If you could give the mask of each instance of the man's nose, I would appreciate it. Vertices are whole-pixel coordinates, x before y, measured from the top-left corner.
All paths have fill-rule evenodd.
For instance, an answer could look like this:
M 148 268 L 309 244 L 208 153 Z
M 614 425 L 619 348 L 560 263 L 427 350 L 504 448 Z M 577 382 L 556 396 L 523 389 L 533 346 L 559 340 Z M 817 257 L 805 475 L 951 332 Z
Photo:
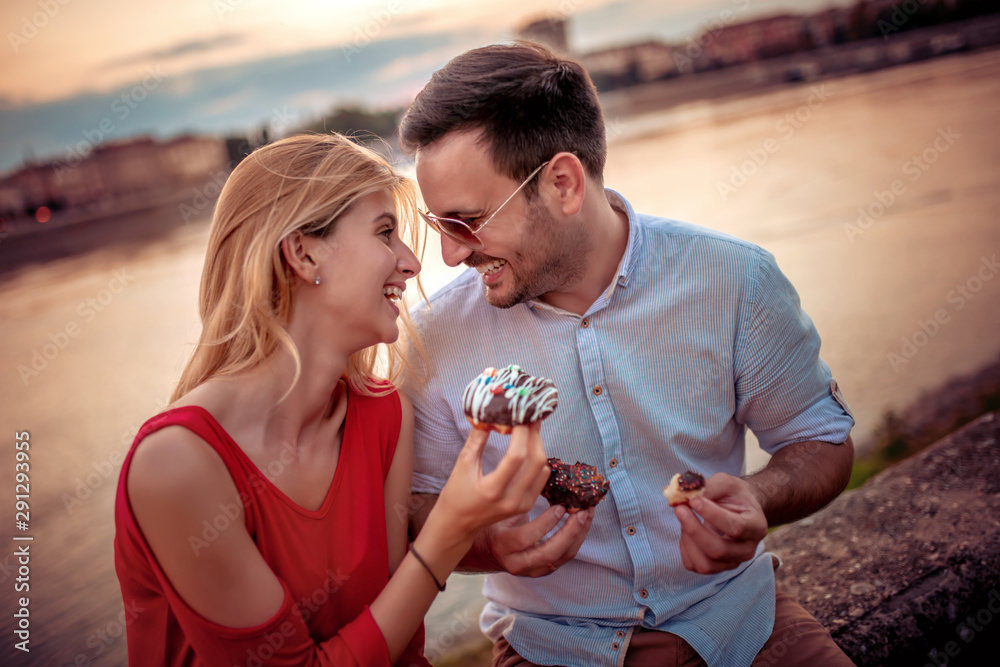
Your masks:
M 472 249 L 460 242 L 445 234 L 441 234 L 441 248 L 443 261 L 450 267 L 455 267 L 459 265 L 468 257 L 473 253 Z

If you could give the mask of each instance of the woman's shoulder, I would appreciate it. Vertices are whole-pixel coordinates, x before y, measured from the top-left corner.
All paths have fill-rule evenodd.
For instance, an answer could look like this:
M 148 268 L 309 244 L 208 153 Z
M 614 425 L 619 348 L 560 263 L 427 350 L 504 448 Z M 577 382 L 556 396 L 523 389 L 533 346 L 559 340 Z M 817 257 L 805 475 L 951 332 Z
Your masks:
M 208 485 L 216 487 L 228 485 L 234 486 L 226 464 L 216 450 L 206 439 L 186 426 L 176 423 L 169 423 L 145 436 L 134 445 L 127 471 L 127 492 L 134 505 L 137 496 L 155 502 L 168 501 L 172 504 L 188 500 L 195 501 L 204 494 L 196 492 Z M 156 416 L 162 419 L 169 419 L 174 410 L 198 406 L 180 406 Z

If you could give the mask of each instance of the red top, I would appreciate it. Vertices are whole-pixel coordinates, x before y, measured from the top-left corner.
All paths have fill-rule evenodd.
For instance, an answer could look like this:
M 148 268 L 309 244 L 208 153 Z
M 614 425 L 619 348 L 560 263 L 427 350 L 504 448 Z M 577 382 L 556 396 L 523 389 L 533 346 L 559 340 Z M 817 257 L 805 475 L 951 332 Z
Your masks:
M 244 665 L 250 667 L 275 666 L 390 665 L 386 643 L 368 608 L 389 580 L 384 485 L 400 432 L 401 410 L 397 393 L 373 399 L 350 390 L 343 439 L 333 482 L 320 509 L 310 512 L 295 503 L 269 481 L 207 410 L 196 406 L 177 407 L 152 418 L 141 427 L 123 465 L 116 498 L 115 562 L 128 620 L 126 629 L 130 664 L 209 667 Z M 231 628 L 206 620 L 184 602 L 160 568 L 135 519 L 126 491 L 126 479 L 136 447 L 147 435 L 172 424 L 186 427 L 212 446 L 225 463 L 243 502 L 246 528 L 286 592 L 280 610 L 268 622 L 253 628 Z M 225 530 L 237 509 L 221 508 L 201 535 L 189 538 L 192 549 L 208 548 L 215 530 Z M 423 655 L 423 625 L 397 664 L 430 667 Z

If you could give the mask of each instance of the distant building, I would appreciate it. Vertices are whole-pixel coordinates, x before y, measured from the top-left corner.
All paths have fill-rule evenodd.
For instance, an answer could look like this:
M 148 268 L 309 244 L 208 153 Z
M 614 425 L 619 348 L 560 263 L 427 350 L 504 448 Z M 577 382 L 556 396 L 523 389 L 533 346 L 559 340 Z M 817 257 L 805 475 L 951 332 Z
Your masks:
M 578 56 L 578 60 L 587 70 L 599 90 L 606 90 L 668 78 L 680 74 L 679 69 L 674 57 L 674 47 L 658 41 L 647 41 L 639 43 L 599 50 Z
M 165 170 L 162 160 L 162 146 L 158 144 L 149 136 L 106 143 L 97 146 L 92 150 L 89 160 L 96 162 L 107 189 L 107 195 L 114 197 L 136 194 L 150 194 L 167 185 L 164 181 Z
M 700 44 L 706 44 L 703 52 L 696 60 L 696 69 L 703 69 L 735 65 L 793 53 L 816 47 L 804 15 L 778 15 L 727 26 L 705 33 L 695 41 Z
M 176 184 L 183 185 L 204 180 L 226 166 L 229 158 L 225 142 L 213 137 L 194 135 L 184 135 L 166 142 L 162 147 L 162 159 L 164 168 L 168 176 L 173 178 Z
M 564 55 L 569 53 L 566 31 L 566 20 L 562 18 L 548 17 L 535 19 L 516 28 L 515 35 L 517 39 L 535 42 L 547 46 L 557 52 Z
M 220 171 L 228 171 L 228 156 L 223 139 L 204 136 L 185 135 L 163 142 L 144 136 L 104 143 L 94 147 L 86 156 L 61 162 L 30 163 L 0 180 L 0 216 L 8 217 L 29 216 L 42 205 L 54 210 L 78 208 L 102 202 L 107 210 L 115 210 L 116 203 L 148 197 L 151 203 L 183 191 L 193 184 L 216 178 Z

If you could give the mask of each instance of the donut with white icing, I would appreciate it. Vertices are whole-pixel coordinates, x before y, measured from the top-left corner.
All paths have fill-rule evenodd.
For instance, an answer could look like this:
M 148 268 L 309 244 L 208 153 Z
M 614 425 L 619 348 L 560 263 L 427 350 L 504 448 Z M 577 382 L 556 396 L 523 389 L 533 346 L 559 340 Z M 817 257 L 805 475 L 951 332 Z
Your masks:
M 465 416 L 474 428 L 487 431 L 494 430 L 502 434 L 509 434 L 514 426 L 533 423 L 544 419 L 554 411 L 558 402 L 558 393 L 553 380 L 528 375 L 518 365 L 509 365 L 501 369 L 487 368 L 466 386 L 462 398 L 462 405 Z

